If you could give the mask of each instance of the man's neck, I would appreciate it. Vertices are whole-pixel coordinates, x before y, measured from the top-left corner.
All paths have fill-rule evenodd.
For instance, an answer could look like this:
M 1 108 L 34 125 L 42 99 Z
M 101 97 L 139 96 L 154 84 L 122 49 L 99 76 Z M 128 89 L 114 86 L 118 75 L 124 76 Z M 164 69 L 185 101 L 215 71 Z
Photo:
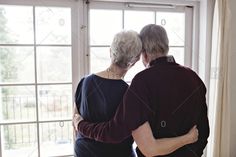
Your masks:
M 149 56 L 149 61 L 146 67 L 146 68 L 150 67 L 150 63 L 155 60 L 159 58 L 167 56 L 167 54 L 159 54 L 159 53 L 154 56 L 156 57 L 152 56 Z

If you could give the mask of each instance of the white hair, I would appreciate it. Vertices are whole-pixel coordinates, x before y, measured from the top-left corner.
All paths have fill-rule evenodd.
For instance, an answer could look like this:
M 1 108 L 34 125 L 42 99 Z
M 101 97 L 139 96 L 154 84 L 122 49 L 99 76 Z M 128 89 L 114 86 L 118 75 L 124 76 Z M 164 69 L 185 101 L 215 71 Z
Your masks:
M 137 32 L 130 30 L 126 31 L 122 31 L 116 34 L 111 45 L 111 57 L 112 63 L 113 63 L 122 68 L 127 68 L 138 60 L 139 60 L 142 48 L 142 43 L 140 38 Z
M 140 33 L 140 37 L 142 41 L 143 47 L 143 52 L 149 53 L 151 55 L 156 55 L 156 53 L 167 54 L 169 50 L 169 40 L 165 29 L 161 26 L 153 24 L 148 24 L 150 25 L 147 25 L 142 29 Z

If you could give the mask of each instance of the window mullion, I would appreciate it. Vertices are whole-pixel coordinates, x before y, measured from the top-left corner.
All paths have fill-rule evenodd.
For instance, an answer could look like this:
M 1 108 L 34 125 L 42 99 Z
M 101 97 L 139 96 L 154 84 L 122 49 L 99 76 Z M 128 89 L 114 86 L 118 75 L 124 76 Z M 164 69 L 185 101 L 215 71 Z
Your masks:
M 190 67 L 191 68 L 193 67 L 192 62 L 192 50 L 193 32 L 192 34 L 193 30 L 193 11 L 192 13 L 193 8 L 191 7 L 185 7 L 185 59 L 184 61 L 186 66 Z
M 2 149 L 3 151 L 2 140 L 2 127 L 4 126 L 0 125 L 0 157 L 2 157 L 2 151 L 3 153 Z
M 40 139 L 39 130 L 40 132 L 39 127 L 39 115 L 38 100 L 38 87 L 37 82 L 38 84 L 37 75 L 37 53 L 36 38 L 36 19 L 35 14 L 36 16 L 35 10 L 35 6 L 33 6 L 33 24 L 34 40 L 34 59 L 35 75 L 35 92 L 36 114 L 36 122 L 37 136 L 38 156 L 40 157 Z
M 124 18 L 125 20 L 124 8 L 122 11 L 122 29 L 126 28 L 125 27 Z

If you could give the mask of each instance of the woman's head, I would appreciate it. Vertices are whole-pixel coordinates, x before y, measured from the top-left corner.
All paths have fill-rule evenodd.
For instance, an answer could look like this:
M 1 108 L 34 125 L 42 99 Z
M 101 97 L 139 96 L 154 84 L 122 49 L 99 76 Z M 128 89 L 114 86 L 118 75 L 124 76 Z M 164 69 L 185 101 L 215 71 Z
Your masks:
M 111 58 L 112 64 L 114 64 L 121 68 L 125 68 L 125 69 L 130 67 L 134 64 L 139 60 L 142 48 L 142 43 L 137 32 L 130 30 L 128 31 L 122 31 L 116 34 L 111 45 L 111 50 L 110 48 L 111 54 Z

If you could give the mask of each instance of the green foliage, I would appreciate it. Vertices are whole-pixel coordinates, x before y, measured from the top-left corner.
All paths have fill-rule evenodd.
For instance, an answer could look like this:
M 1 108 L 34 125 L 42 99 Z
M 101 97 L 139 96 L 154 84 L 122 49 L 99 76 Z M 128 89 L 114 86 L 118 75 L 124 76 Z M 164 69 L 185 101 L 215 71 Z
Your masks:
M 13 53 L 8 49 L 1 47 L 0 48 L 0 81 L 5 80 L 9 77 L 9 72 L 12 70 L 16 69 L 16 65 L 14 65 L 12 61 L 13 55 Z M 6 28 L 7 20 L 5 16 L 4 17 L 5 12 L 4 8 L 1 8 L 0 6 L 0 43 L 8 43 L 11 41 L 8 35 L 7 26 Z M 10 136 L 10 131 L 8 127 L 4 127 L 4 137 L 6 140 L 7 146 L 6 144 L 6 149 L 10 149 L 13 148 L 13 138 L 14 137 Z M 2 97 L 7 95 L 11 92 L 7 89 L 2 87 L 1 91 Z M 8 115 L 6 110 L 3 110 L 1 114 L 3 114 L 3 116 L 6 120 L 8 117 Z M 3 102 L 3 100 L 1 100 L 2 102 L 1 101 L 2 108 L 5 108 L 6 102 Z
M 17 64 L 16 66 L 13 62 L 13 57 L 14 48 L 8 49 L 9 48 L 0 47 L 0 81 L 2 81 L 6 80 L 10 77 L 11 78 L 18 78 L 15 76 L 16 77 L 11 77 L 12 75 L 13 74 L 17 74 L 15 73 L 17 70 Z M 4 17 L 5 12 L 4 8 L 1 8 L 0 6 L 0 24 L 1 22 L 0 29 L 0 43 L 10 43 L 11 41 L 10 37 L 7 35 L 9 34 L 7 28 L 7 20 L 5 16 Z

